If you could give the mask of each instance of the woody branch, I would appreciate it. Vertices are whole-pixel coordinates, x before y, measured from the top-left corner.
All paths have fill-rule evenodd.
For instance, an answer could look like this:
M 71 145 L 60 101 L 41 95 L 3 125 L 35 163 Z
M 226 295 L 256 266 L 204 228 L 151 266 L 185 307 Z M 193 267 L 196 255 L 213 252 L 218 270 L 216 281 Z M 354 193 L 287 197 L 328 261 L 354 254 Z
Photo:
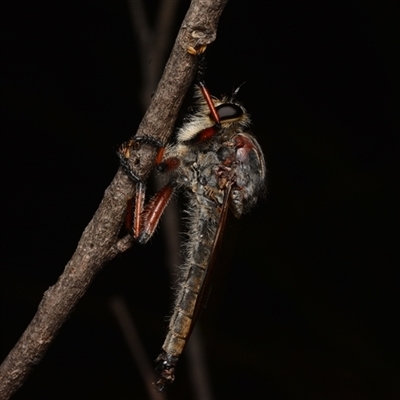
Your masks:
M 106 263 L 132 246 L 132 237 L 118 238 L 123 219 L 127 200 L 134 195 L 134 185 L 120 168 L 107 189 L 97 210 L 81 236 L 75 252 L 56 283 L 45 292 L 34 317 L 17 343 L 0 366 L 0 398 L 6 400 L 22 385 L 32 370 L 41 360 L 61 327 L 89 286 L 96 275 Z M 164 143 L 169 139 L 183 98 L 195 74 L 195 58 L 187 53 L 187 48 L 210 44 L 215 40 L 218 20 L 228 0 L 193 0 L 181 26 L 172 51 L 157 89 L 138 129 L 137 136 L 149 135 Z M 139 177 L 146 179 L 153 165 L 156 150 L 152 147 L 145 144 L 131 154 L 131 160 Z

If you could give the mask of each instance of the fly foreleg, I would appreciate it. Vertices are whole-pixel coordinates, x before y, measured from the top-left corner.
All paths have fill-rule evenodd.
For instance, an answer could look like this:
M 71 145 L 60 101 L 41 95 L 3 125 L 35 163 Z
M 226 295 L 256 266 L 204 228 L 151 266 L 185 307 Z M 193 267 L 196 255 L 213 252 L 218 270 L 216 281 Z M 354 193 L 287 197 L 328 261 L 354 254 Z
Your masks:
M 133 236 L 139 243 L 144 244 L 148 241 L 153 234 L 166 207 L 170 199 L 174 189 L 170 183 L 165 186 L 153 196 L 147 204 L 143 208 L 144 193 L 141 193 L 140 187 L 144 184 L 138 184 L 135 206 L 133 229 Z
M 137 137 L 123 144 L 118 151 L 118 155 L 120 159 L 121 165 L 130 178 L 136 183 L 136 192 L 135 196 L 134 207 L 132 207 L 132 200 L 128 201 L 128 207 L 125 224 L 127 228 L 138 242 L 142 244 L 146 243 L 153 234 L 166 207 L 170 199 L 173 192 L 172 184 L 168 184 L 164 187 L 151 198 L 149 202 L 145 205 L 145 196 L 146 188 L 144 183 L 133 171 L 129 163 L 131 149 L 143 142 L 151 144 L 159 148 L 158 154 L 156 158 L 156 162 L 157 166 L 163 164 L 162 160 L 164 149 L 158 141 L 146 136 L 147 137 Z

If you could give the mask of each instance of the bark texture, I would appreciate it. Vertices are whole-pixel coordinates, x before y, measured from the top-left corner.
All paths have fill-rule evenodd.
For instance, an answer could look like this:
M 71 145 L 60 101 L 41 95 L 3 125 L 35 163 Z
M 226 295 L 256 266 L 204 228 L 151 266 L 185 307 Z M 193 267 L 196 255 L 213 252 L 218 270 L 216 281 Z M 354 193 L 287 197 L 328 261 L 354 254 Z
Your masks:
M 98 208 L 82 235 L 75 252 L 56 283 L 45 292 L 33 319 L 0 367 L 0 399 L 8 399 L 21 386 L 35 366 L 40 362 L 54 338 L 100 269 L 117 255 L 131 247 L 133 241 L 130 235 L 120 239 L 119 235 L 124 216 L 127 200 L 134 195 L 134 185 L 120 168 L 106 191 Z M 187 53 L 187 48 L 210 44 L 215 40 L 218 20 L 228 0 L 193 0 L 182 24 L 163 74 L 156 91 L 140 125 L 137 132 L 139 136 L 149 135 L 165 144 L 173 130 L 176 118 L 185 94 L 193 79 L 196 69 L 196 58 Z M 145 180 L 154 164 L 155 150 L 152 146 L 144 144 L 136 151 L 132 152 L 130 160 L 138 176 Z

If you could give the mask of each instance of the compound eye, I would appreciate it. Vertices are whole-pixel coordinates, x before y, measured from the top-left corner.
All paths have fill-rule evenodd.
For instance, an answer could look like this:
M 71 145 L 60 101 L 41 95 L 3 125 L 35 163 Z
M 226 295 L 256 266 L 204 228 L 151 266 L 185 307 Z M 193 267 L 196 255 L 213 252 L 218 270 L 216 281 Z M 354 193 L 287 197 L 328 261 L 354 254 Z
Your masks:
M 240 118 L 243 114 L 243 110 L 238 105 L 234 104 L 222 104 L 218 106 L 217 105 L 216 110 L 220 119 L 220 121 L 235 120 Z

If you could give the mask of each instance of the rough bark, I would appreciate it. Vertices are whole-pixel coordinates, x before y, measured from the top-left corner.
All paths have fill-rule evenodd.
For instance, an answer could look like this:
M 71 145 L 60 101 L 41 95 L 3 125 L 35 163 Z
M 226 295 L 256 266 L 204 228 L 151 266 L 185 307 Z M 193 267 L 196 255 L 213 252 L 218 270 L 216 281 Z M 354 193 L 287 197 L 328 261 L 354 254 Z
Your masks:
M 125 211 L 127 200 L 134 195 L 134 185 L 120 168 L 107 189 L 97 210 L 82 235 L 75 252 L 56 283 L 45 292 L 33 319 L 0 367 L 0 399 L 8 399 L 21 386 L 35 366 L 39 363 L 61 327 L 87 289 L 99 270 L 117 255 L 130 248 L 133 242 L 129 235 L 119 240 L 119 234 Z M 218 20 L 228 0 L 193 0 L 182 24 L 163 74 L 156 91 L 137 131 L 138 136 L 150 135 L 163 143 L 167 141 L 173 129 L 178 112 L 185 94 L 193 79 L 196 68 L 196 58 L 187 53 L 187 48 L 210 44 L 215 40 Z M 145 144 L 136 151 L 132 152 L 130 160 L 138 176 L 145 180 L 154 164 L 155 148 Z

